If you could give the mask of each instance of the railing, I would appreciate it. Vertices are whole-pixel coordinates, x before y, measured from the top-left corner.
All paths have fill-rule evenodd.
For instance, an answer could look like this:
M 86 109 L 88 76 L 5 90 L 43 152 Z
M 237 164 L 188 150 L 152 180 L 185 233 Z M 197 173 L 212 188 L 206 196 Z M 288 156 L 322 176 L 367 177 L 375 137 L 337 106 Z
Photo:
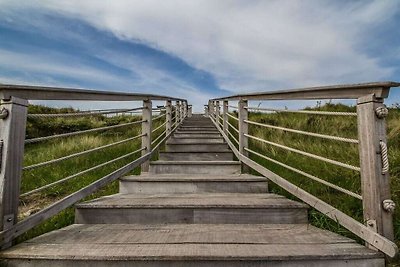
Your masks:
M 165 141 L 191 112 L 186 100 L 165 96 L 73 89 L 10 85 L 0 85 L 1 110 L 0 115 L 0 150 L 1 154 L 0 167 L 0 217 L 0 244 L 3 249 L 12 245 L 12 241 L 19 236 L 98 190 L 138 167 L 144 172 L 148 172 L 150 159 Z M 41 144 L 59 144 L 67 139 L 90 134 L 102 134 L 109 133 L 116 130 L 133 134 L 122 140 L 118 139 L 111 142 L 39 162 L 24 164 L 24 146 L 39 148 Z M 125 164 L 95 180 L 27 217 L 18 221 L 19 206 L 20 200 L 25 198 L 64 184 L 71 180 L 88 174 L 106 167 L 111 169 L 116 163 Z M 61 113 L 28 114 L 28 100 L 107 101 L 143 101 L 140 107 L 82 111 L 76 111 Z M 123 146 L 126 153 L 81 170 L 75 166 L 78 171 L 44 184 L 39 183 L 46 177 L 38 177 L 34 176 L 36 170 L 50 167 L 86 156 L 91 156 L 100 151 L 107 153 L 112 149 Z M 88 117 L 107 123 L 98 127 L 87 129 L 71 131 L 62 131 L 51 135 L 26 138 L 26 125 L 33 120 L 41 120 L 45 122 L 51 120 L 64 120 L 81 118 Z M 33 176 L 39 185 L 35 188 L 25 188 L 21 194 L 21 176 L 34 172 Z M 118 120 L 109 126 L 108 122 L 112 121 L 113 116 L 122 118 L 122 124 Z M 153 107 L 153 101 L 165 101 L 165 105 Z M 176 101 L 174 106 L 171 101 Z
M 383 103 L 388 94 L 391 87 L 399 87 L 400 83 L 388 82 L 308 88 L 293 90 L 237 95 L 221 98 L 211 99 L 205 109 L 237 157 L 243 164 L 244 170 L 250 168 L 261 174 L 280 187 L 338 223 L 365 241 L 368 247 L 379 250 L 392 258 L 398 253 L 398 249 L 394 241 L 392 216 L 395 205 L 391 199 L 390 190 L 389 167 L 386 140 L 386 129 L 385 118 L 388 114 L 388 110 Z M 284 116 L 289 113 L 301 114 L 305 116 L 327 116 L 331 117 L 342 116 L 349 118 L 355 118 L 358 131 L 358 138 L 306 131 L 276 124 L 272 122 L 262 122 L 249 119 L 249 116 L 257 113 L 276 114 L 276 116 Z M 336 142 L 343 142 L 351 146 L 358 146 L 359 160 L 360 165 L 344 162 L 314 153 L 272 140 L 267 140 L 265 135 L 259 136 L 252 134 L 254 127 L 258 127 L 265 131 L 269 131 L 267 137 L 273 136 L 271 131 L 276 131 Z M 339 192 L 362 201 L 364 224 L 336 208 L 309 192 L 261 164 L 256 162 L 259 158 L 281 168 L 312 180 Z M 330 181 L 304 171 L 299 167 L 290 162 L 279 160 L 261 151 L 255 151 L 260 145 L 294 154 L 309 158 L 351 173 L 351 178 L 358 173 L 361 179 L 361 194 L 342 187 Z M 357 100 L 356 112 L 337 112 L 314 110 L 294 110 L 273 108 L 255 107 L 248 106 L 248 101 L 279 100 L 311 100 L 314 99 L 352 99 Z M 254 145 L 249 148 L 249 142 Z M 234 101 L 238 105 L 231 105 Z

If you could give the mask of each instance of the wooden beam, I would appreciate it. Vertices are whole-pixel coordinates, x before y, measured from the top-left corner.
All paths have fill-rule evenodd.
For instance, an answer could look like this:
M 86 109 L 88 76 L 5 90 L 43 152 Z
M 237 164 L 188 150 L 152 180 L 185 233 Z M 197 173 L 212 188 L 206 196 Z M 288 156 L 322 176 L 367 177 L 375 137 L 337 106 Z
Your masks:
M 145 155 L 151 152 L 151 145 L 152 139 L 151 141 L 152 127 L 152 101 L 150 100 L 144 100 L 143 102 L 142 119 L 145 122 L 142 122 L 142 134 L 144 134 L 144 136 L 142 136 L 142 145 L 145 149 L 142 151 L 142 155 Z M 141 172 L 148 172 L 149 170 L 150 161 L 148 160 L 141 164 Z
M 383 172 L 382 155 L 381 143 L 387 144 L 386 135 L 386 130 L 385 115 L 381 116 L 376 112 L 381 109 L 385 112 L 381 114 L 387 114 L 387 110 L 381 99 L 377 99 L 374 95 L 369 95 L 358 99 L 357 110 L 359 147 L 361 183 L 363 202 L 363 212 L 365 224 L 371 229 L 391 240 L 394 240 L 393 223 L 392 212 L 383 210 L 383 202 L 386 200 L 391 200 L 389 172 Z
M 391 87 L 396 87 L 400 86 L 400 83 L 392 82 L 377 82 L 373 83 L 368 83 L 354 84 L 340 85 L 304 88 L 297 89 L 283 90 L 251 93 L 247 94 L 242 94 L 212 99 L 215 100 L 238 100 L 242 99 L 253 100 L 294 100 L 301 99 L 305 100 L 320 99 L 358 99 L 358 98 L 369 94 L 373 94 L 378 98 L 387 98 Z
M 13 96 L 19 98 L 29 100 L 77 100 L 100 101 L 133 101 L 150 99 L 153 100 L 184 100 L 184 99 L 167 96 L 159 95 L 135 93 L 103 91 L 83 89 L 37 86 L 17 85 L 7 84 L 0 84 L 0 99 L 9 99 Z
M 167 134 L 168 136 L 172 129 L 172 105 L 171 100 L 167 100 L 166 103 L 166 136 Z

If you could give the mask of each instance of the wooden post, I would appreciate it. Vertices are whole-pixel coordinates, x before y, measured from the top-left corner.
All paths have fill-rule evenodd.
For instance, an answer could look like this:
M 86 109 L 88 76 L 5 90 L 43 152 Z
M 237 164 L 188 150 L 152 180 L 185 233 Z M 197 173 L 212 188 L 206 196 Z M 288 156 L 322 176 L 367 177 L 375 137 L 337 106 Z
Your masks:
M 238 103 L 238 115 L 239 123 L 238 121 L 239 139 L 239 152 L 245 156 L 248 157 L 248 152 L 243 148 L 248 148 L 248 137 L 244 135 L 248 133 L 248 124 L 244 121 L 249 119 L 248 118 L 248 110 L 246 109 L 248 105 L 248 101 L 243 99 L 240 99 Z M 249 170 L 248 166 L 242 164 L 242 168 L 243 172 L 248 172 Z
M 182 122 L 184 118 L 184 103 L 182 100 L 180 103 L 180 122 Z
M 184 113 L 183 119 L 185 119 L 187 117 L 188 113 L 188 106 L 186 101 L 183 101 L 183 106 L 184 110 L 183 115 Z
M 24 150 L 24 146 L 26 126 L 27 111 L 28 101 L 23 99 L 13 97 L 9 100 L 1 100 L 1 111 L 2 117 L 0 120 L 0 145 L 1 149 L 0 176 L 0 211 L 1 215 L 0 226 L 1 231 L 6 230 L 10 228 L 17 223 L 18 208 L 19 204 L 20 184 L 22 173 Z M 6 244 L 2 246 L 3 249 L 11 246 L 11 240 L 5 240 Z
M 209 101 L 209 116 L 214 119 L 215 119 L 215 118 L 214 114 L 215 115 L 214 111 L 215 113 L 214 107 L 214 103 L 213 101 Z
M 167 136 L 171 133 L 172 129 L 172 104 L 171 100 L 167 100 L 166 103 L 166 136 Z
M 181 117 L 180 112 L 180 105 L 179 101 L 176 101 L 176 110 L 175 114 L 176 118 L 176 126 L 180 124 L 180 115 Z
M 209 105 L 205 105 L 204 108 L 205 116 L 208 117 L 209 115 Z
M 217 124 L 217 125 L 220 129 L 220 108 L 219 101 L 216 101 L 215 104 L 215 116 Z
M 188 117 L 192 117 L 192 105 L 189 105 L 188 108 Z
M 357 107 L 359 148 L 361 175 L 361 186 L 363 201 L 363 209 L 364 221 L 367 226 L 373 230 L 391 240 L 394 240 L 392 214 L 394 210 L 394 204 L 391 200 L 390 187 L 390 181 L 388 167 L 386 170 L 386 161 L 387 157 L 386 148 L 386 127 L 385 118 L 388 112 L 387 108 L 383 105 L 383 99 L 379 99 L 372 95 L 358 98 Z
M 228 103 L 230 103 L 226 100 L 224 101 L 223 102 L 223 130 L 225 134 L 228 134 L 228 115 L 227 115 L 229 110 L 228 109 Z
M 146 148 L 142 151 L 142 155 L 144 155 L 151 152 L 151 147 L 152 119 L 152 101 L 150 100 L 143 100 L 142 120 L 146 120 L 142 123 L 142 134 L 146 134 L 142 137 L 142 147 Z M 141 171 L 144 172 L 148 172 L 149 168 L 150 160 L 148 160 L 141 164 Z

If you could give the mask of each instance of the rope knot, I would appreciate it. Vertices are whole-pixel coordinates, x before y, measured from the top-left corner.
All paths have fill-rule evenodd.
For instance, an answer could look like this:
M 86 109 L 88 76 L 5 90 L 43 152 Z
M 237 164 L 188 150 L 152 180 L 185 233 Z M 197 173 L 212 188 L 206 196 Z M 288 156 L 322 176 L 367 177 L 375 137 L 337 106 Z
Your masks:
M 385 106 L 381 106 L 377 108 L 376 108 L 375 112 L 377 117 L 381 119 L 385 118 L 385 116 L 386 118 L 388 114 L 388 110 Z
M 387 200 L 383 200 L 383 209 L 388 212 L 393 213 L 395 209 L 396 204 L 395 204 L 393 200 L 389 199 L 385 199 Z

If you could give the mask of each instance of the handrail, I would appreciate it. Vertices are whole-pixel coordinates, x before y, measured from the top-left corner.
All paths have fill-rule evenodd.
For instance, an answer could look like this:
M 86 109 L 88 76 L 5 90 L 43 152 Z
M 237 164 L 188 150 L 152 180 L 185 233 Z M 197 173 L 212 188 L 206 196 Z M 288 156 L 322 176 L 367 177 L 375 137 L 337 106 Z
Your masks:
M 142 173 L 148 171 L 150 158 L 173 132 L 180 126 L 185 118 L 191 115 L 187 100 L 173 97 L 149 94 L 124 93 L 64 88 L 17 85 L 0 84 L 0 102 L 1 106 L 0 115 L 0 141 L 0 199 L 0 247 L 4 249 L 12 245 L 12 240 L 68 207 L 137 167 L 141 166 Z M 57 138 L 75 136 L 82 134 L 92 134 L 107 130 L 113 130 L 123 128 L 131 131 L 125 133 L 124 139 L 117 141 L 113 139 L 107 144 L 76 152 L 69 152 L 70 154 L 23 167 L 24 151 L 24 145 Z M 85 165 L 84 169 L 73 174 L 68 174 L 60 179 L 56 176 L 51 177 L 51 182 L 20 194 L 22 171 L 29 172 L 37 168 L 75 158 L 132 141 L 141 139 L 140 148 L 132 151 L 131 146 L 123 147 L 114 154 L 108 155 L 107 162 L 97 162 L 97 165 L 90 167 Z M 86 186 L 32 215 L 18 222 L 17 218 L 19 198 L 34 194 L 55 186 L 59 186 L 63 183 L 113 163 L 122 164 L 123 158 L 128 164 L 108 174 Z M 141 110 L 141 114 L 119 120 L 105 121 L 109 118 L 105 116 L 99 116 L 100 126 L 110 122 L 114 125 L 98 127 L 98 123 L 93 123 L 93 128 L 82 130 L 58 134 L 48 130 L 52 135 L 25 139 L 26 125 L 27 118 L 42 118 L 59 120 L 60 117 L 66 117 L 87 116 L 129 112 Z M 114 109 L 66 113 L 34 114 L 28 114 L 28 100 L 77 100 L 100 101 L 142 101 L 142 107 L 135 107 L 123 109 Z M 165 106 L 152 107 L 152 100 L 165 100 Z M 161 131 L 165 126 L 165 130 L 152 140 L 152 133 Z M 141 125 L 141 133 L 137 131 L 139 127 L 134 129 L 126 126 Z M 32 120 L 28 123 L 40 123 L 44 120 Z M 38 172 L 32 171 L 29 175 L 37 176 Z M 36 144 L 31 144 L 28 149 L 34 149 Z M 131 160 L 135 155 L 141 153 L 138 158 Z M 176 101 L 176 109 L 172 105 L 172 101 Z M 135 142 L 132 146 L 137 147 L 139 142 Z M 60 120 L 61 123 L 72 120 Z M 120 131 L 114 134 L 119 135 Z M 66 125 L 65 129 L 70 128 Z
M 393 223 L 393 213 L 395 205 L 391 199 L 389 169 L 387 150 L 386 124 L 385 118 L 388 114 L 388 110 L 384 104 L 384 100 L 388 95 L 391 87 L 399 87 L 400 83 L 394 82 L 373 82 L 358 84 L 326 86 L 277 91 L 242 94 L 210 99 L 205 109 L 206 115 L 211 119 L 242 164 L 242 170 L 247 171 L 251 168 L 264 176 L 285 190 L 337 222 L 364 240 L 368 247 L 376 248 L 392 258 L 398 253 L 398 249 L 394 242 Z M 363 206 L 363 224 L 303 189 L 256 162 L 254 156 L 278 165 L 283 168 L 360 200 Z M 272 155 L 278 153 L 275 148 L 286 150 L 287 155 L 293 152 L 323 162 L 320 166 L 327 166 L 324 162 L 352 170 L 351 175 L 358 174 L 361 179 L 361 188 L 357 189 L 362 193 L 358 194 L 306 172 L 297 166 L 293 166 L 284 160 L 278 160 L 250 148 L 249 141 L 251 146 L 257 147 L 260 141 L 263 147 L 258 146 L 262 150 L 266 144 Z M 337 137 L 337 133 L 326 134 L 318 133 L 318 130 L 307 131 L 293 126 L 279 125 L 280 119 L 284 120 L 283 115 L 290 112 L 304 114 L 309 124 L 308 115 L 329 116 L 351 116 L 356 118 L 358 138 Z M 298 149 L 285 142 L 278 140 L 269 140 L 277 134 L 284 139 L 287 133 L 294 133 L 299 135 L 290 135 L 291 138 L 297 138 L 294 142 L 303 141 L 302 136 L 306 135 L 311 138 L 319 138 L 356 144 L 358 148 L 359 166 L 348 165 L 347 160 L 338 161 L 330 159 L 331 155 L 319 155 L 304 145 L 304 149 Z M 311 99 L 352 99 L 357 101 L 356 112 L 352 112 L 309 110 L 293 110 L 274 108 L 248 107 L 248 101 L 255 100 L 309 100 Z M 266 113 L 265 116 L 272 116 L 277 122 L 269 122 L 269 117 L 265 121 L 253 119 L 249 111 L 272 111 L 277 113 Z M 237 110 L 238 118 L 229 113 L 230 101 L 237 101 L 238 105 Z M 267 128 L 275 134 L 268 134 L 269 138 L 263 138 L 264 134 L 256 132 Z M 230 119 L 237 120 L 238 130 L 230 124 Z M 238 132 L 238 141 L 231 133 L 231 127 Z M 336 149 L 337 143 L 332 146 L 330 142 L 326 147 Z M 238 147 L 234 146 L 234 142 L 238 142 Z M 221 116 L 221 100 L 223 108 Z
M 400 83 L 388 81 L 389 82 L 381 82 L 365 83 L 329 86 L 313 87 L 304 88 L 264 92 L 259 92 L 244 94 L 240 94 L 224 97 L 211 99 L 212 101 L 219 100 L 239 100 L 243 99 L 250 100 L 275 100 L 318 99 L 356 99 L 362 96 L 373 94 L 378 98 L 387 98 L 391 87 L 399 87 Z
M 10 84 L 0 84 L 0 99 L 11 99 L 11 97 L 16 97 L 29 100 L 77 100 L 100 101 L 126 101 L 149 100 L 147 99 L 156 100 L 175 100 L 187 102 L 185 99 L 160 95 L 136 93 L 118 92 L 81 89 L 57 87 L 37 86 L 20 85 Z

